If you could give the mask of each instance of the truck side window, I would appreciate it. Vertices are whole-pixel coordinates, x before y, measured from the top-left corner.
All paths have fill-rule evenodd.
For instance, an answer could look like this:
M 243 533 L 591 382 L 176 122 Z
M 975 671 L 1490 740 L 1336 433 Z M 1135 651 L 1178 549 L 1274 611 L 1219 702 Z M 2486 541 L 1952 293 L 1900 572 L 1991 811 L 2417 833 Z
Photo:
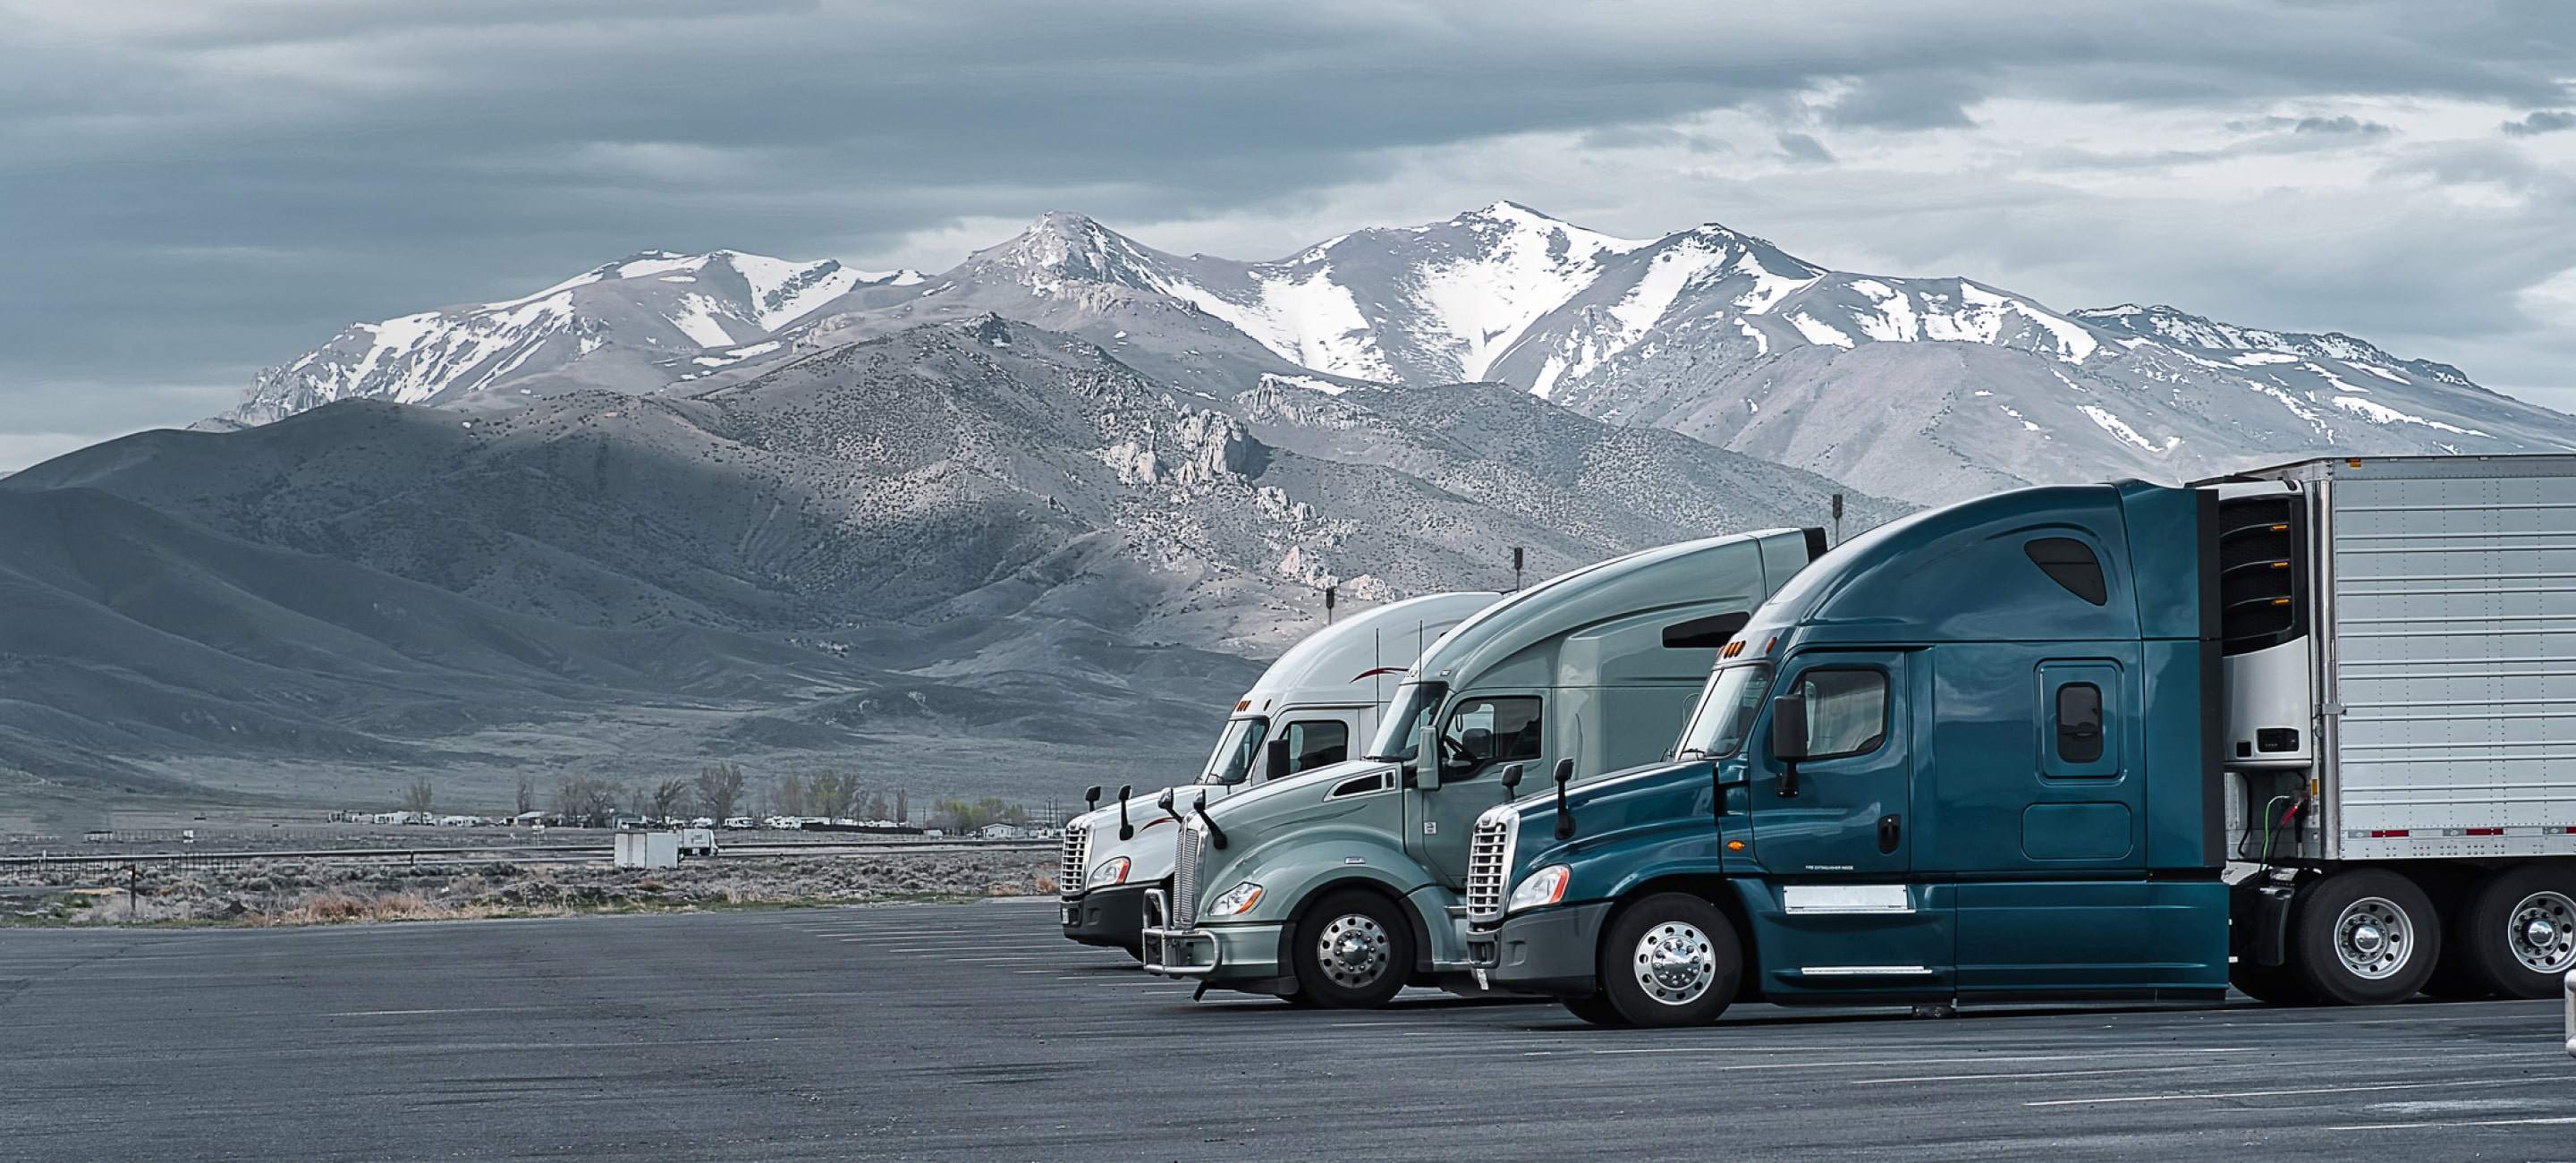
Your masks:
M 2092 683 L 2068 683 L 2058 687 L 2055 694 L 2056 746 L 2060 759 L 2072 764 L 2089 764 L 2101 759 L 2104 749 L 2101 689 Z
M 1541 700 L 1535 697 L 1515 696 L 1507 697 L 1468 697 L 1457 703 L 1440 738 L 1441 763 L 1447 771 L 1473 771 L 1500 762 L 1537 760 L 1541 755 Z
M 1323 720 L 1290 723 L 1285 734 L 1292 757 L 1290 771 L 1294 773 L 1342 762 L 1348 758 L 1349 731 L 1347 725 L 1339 721 Z
M 1808 703 L 1810 760 L 1864 754 L 1879 748 L 1886 734 L 1888 683 L 1885 673 L 1872 669 L 1819 669 L 1803 672 L 1797 682 Z
M 2093 605 L 2101 606 L 2107 603 L 2107 584 L 2101 563 L 2090 547 L 2083 542 L 2072 538 L 2042 538 L 2025 543 L 2025 553 L 2044 573 L 2072 594 Z

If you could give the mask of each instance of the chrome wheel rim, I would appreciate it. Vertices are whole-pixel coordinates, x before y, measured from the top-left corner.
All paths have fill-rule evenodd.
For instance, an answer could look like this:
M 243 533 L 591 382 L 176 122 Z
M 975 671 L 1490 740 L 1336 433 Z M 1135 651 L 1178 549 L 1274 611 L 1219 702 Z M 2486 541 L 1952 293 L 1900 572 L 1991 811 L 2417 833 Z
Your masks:
M 1318 938 L 1317 955 L 1325 976 L 1336 985 L 1349 989 L 1363 988 L 1376 982 L 1385 973 L 1389 963 L 1390 938 L 1385 928 L 1374 919 L 1365 915 L 1351 914 L 1338 917 L 1325 926 Z
M 2556 975 L 2576 966 L 2576 901 L 2554 890 L 2532 893 L 2516 905 L 2508 919 L 2508 942 L 2515 959 L 2528 970 Z
M 2349 904 L 2337 918 L 2334 933 L 2335 950 L 2345 970 L 2365 980 L 2383 980 L 2396 974 L 2408 964 L 2414 944 L 2411 920 L 2401 908 L 2385 898 L 2367 897 Z
M 1705 994 L 1717 975 L 1713 945 L 1703 931 L 1689 923 L 1674 921 L 1654 925 L 1641 937 L 1633 953 L 1632 967 L 1636 983 L 1647 997 L 1659 1003 L 1676 1006 L 1689 1004 Z

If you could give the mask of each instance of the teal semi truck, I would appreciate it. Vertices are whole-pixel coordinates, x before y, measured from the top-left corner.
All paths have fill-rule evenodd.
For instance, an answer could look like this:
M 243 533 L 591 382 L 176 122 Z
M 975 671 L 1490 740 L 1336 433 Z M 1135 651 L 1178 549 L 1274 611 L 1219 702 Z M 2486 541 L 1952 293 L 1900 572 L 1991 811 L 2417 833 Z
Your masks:
M 1474 990 L 1461 901 L 1472 826 L 1481 813 L 1507 800 L 1520 774 L 1555 770 L 1596 774 L 1664 757 L 1718 655 L 1762 600 L 1824 549 L 1820 530 L 1777 530 L 1670 545 L 1597 563 L 1518 593 L 1464 620 L 1432 644 L 1398 685 L 1366 758 L 1260 784 L 1219 800 L 1178 803 L 1170 887 L 1145 893 L 1143 940 L 1148 971 L 1336 1008 L 1379 1006 L 1409 983 Z
M 2230 981 L 2258 999 L 2368 1005 L 2418 994 L 2547 996 L 2576 961 L 2576 457 L 2324 459 L 2181 488 L 2132 483 L 2018 490 L 1910 516 L 1840 546 L 1772 596 L 1721 659 L 1670 761 L 1489 811 L 1478 821 L 1465 893 L 1473 959 L 1498 987 L 1557 995 L 1580 1017 L 1607 1024 L 1675 1025 L 1709 1021 L 1733 1002 L 1953 1004 L 2017 999 L 2221 999 Z

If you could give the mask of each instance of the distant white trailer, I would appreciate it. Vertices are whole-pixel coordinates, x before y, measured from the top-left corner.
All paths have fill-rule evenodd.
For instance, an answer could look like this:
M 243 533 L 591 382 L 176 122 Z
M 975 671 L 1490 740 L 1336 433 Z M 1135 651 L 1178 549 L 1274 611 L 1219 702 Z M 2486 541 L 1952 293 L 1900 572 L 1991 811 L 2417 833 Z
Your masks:
M 672 832 L 629 832 L 619 832 L 615 837 L 615 865 L 620 868 L 665 869 L 678 867 L 680 852 L 680 834 Z
M 717 854 L 718 844 L 714 831 L 709 827 L 690 827 L 679 831 L 677 840 L 679 856 L 702 856 L 711 857 Z

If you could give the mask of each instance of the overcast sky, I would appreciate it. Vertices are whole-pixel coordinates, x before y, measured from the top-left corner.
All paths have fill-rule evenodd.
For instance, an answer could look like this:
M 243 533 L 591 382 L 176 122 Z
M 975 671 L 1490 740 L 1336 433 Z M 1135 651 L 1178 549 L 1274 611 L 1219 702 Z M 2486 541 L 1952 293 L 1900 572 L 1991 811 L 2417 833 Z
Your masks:
M 1267 259 L 1355 227 L 1426 222 L 1503 197 L 1612 233 L 1647 236 L 1717 220 L 1829 266 L 1888 274 L 1967 275 L 2066 308 L 2155 300 L 2250 326 L 2349 331 L 2403 354 L 2451 361 L 2487 385 L 2576 410 L 2576 18 L 2561 0 L 2520 3 L 1788 3 L 1316 0 L 1227 3 L 683 0 L 0 0 L 0 471 L 135 428 L 184 423 L 232 405 L 260 365 L 284 362 L 356 320 L 524 292 L 643 248 L 718 249 L 940 270 L 1050 208 L 1082 211 L 1161 249 Z

